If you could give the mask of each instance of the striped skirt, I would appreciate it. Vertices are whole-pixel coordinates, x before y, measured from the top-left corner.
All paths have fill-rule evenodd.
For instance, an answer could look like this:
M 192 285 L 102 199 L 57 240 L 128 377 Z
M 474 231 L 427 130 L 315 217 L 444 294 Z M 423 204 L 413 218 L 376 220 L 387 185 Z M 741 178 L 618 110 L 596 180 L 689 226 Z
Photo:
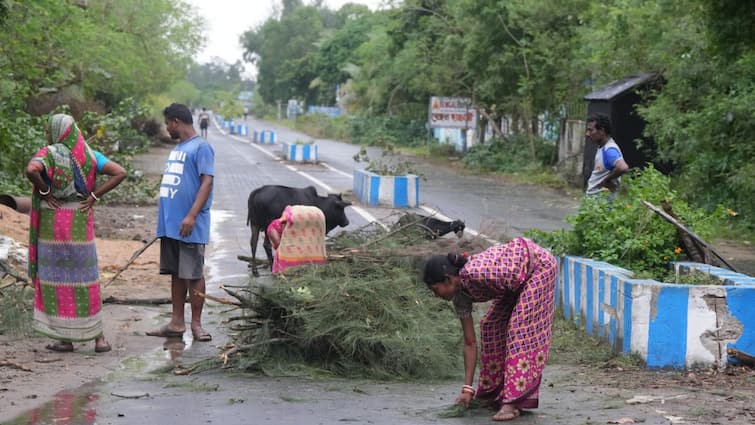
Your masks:
M 77 206 L 69 204 L 70 208 L 62 208 L 55 210 L 44 208 L 39 209 L 39 231 L 36 246 L 30 246 L 29 258 L 36 263 L 37 274 L 33 281 L 35 290 L 34 309 L 34 330 L 53 339 L 65 341 L 90 341 L 102 335 L 103 329 L 101 316 L 102 304 L 92 212 L 82 213 L 77 210 Z

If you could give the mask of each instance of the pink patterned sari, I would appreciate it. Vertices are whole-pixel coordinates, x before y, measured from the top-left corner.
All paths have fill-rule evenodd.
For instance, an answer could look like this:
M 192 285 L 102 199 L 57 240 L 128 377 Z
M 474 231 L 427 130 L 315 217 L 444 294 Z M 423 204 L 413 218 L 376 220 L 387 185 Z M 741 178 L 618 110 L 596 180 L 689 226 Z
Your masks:
M 272 270 L 274 274 L 283 273 L 287 268 L 305 264 L 326 264 L 325 233 L 325 218 L 323 213 L 319 208 L 312 206 L 295 205 L 286 207 L 281 217 L 273 221 L 267 228 L 266 233 L 275 250 Z
M 471 257 L 459 273 L 463 288 L 475 302 L 493 301 L 482 319 L 480 327 L 481 359 L 477 394 L 478 398 L 493 399 L 496 405 L 510 404 L 520 409 L 538 407 L 539 388 L 550 345 L 554 312 L 554 292 L 558 269 L 557 260 L 547 251 L 526 238 L 517 238 L 503 245 L 497 245 Z
M 78 210 L 80 201 L 95 188 L 96 159 L 71 116 L 58 114 L 50 118 L 48 129 L 51 144 L 39 150 L 30 161 L 30 166 L 38 168 L 51 189 L 53 196 L 63 204 L 60 209 L 52 209 L 42 201 L 38 191 L 34 190 L 30 218 L 29 273 L 35 289 L 34 312 L 34 329 L 43 335 L 63 341 L 86 341 L 95 339 L 102 334 L 101 310 L 102 306 L 92 212 L 83 213 Z

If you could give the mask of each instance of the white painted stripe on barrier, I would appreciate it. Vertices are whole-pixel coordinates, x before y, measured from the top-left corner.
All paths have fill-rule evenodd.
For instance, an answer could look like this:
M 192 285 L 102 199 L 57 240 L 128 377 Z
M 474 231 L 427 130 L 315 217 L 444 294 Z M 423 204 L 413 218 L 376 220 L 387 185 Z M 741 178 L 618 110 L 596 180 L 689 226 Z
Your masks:
M 582 278 L 579 284 L 579 305 L 580 313 L 577 315 L 580 319 L 580 324 L 583 328 L 586 324 L 587 308 L 587 292 L 589 288 L 587 280 L 588 273 L 589 267 L 584 267 L 582 271 Z
M 420 182 L 419 177 L 413 175 L 408 178 L 407 195 L 407 205 L 410 207 L 418 207 L 418 198 L 419 200 L 418 194 Z
M 631 335 L 631 341 L 630 348 L 632 352 L 638 354 L 642 359 L 647 359 L 649 330 L 651 317 L 651 307 L 655 301 L 653 293 L 653 289 L 648 285 L 636 284 L 632 286 L 631 300 L 632 298 Z
M 601 299 L 599 299 L 600 269 L 595 268 L 592 272 L 592 280 L 589 284 L 589 290 L 591 295 L 592 305 L 589 314 L 591 318 L 592 328 L 592 336 L 599 336 L 600 334 L 599 316 Z
M 611 275 L 603 270 L 601 270 L 602 277 L 603 297 L 601 301 L 602 317 L 601 323 L 602 329 L 602 335 L 604 338 L 608 338 L 610 334 L 610 325 L 614 310 L 613 306 L 611 306 Z
M 687 351 L 685 357 L 685 366 L 690 367 L 697 363 L 710 364 L 716 362 L 716 356 L 712 355 L 726 349 L 725 342 L 716 343 L 710 336 L 706 337 L 702 334 L 715 334 L 719 329 L 715 310 L 706 302 L 706 296 L 726 297 L 726 290 L 720 287 L 714 288 L 708 287 L 689 287 L 686 338 Z
M 624 342 L 627 338 L 631 338 L 633 327 L 632 323 L 626 323 L 625 316 L 625 309 L 628 298 L 626 297 L 631 297 L 631 293 L 625 293 L 626 283 L 626 278 L 622 275 L 617 275 L 616 280 L 616 308 L 617 312 L 616 331 L 616 339 L 615 343 L 618 350 L 622 350 L 625 345 L 629 346 L 631 345 Z M 633 312 L 633 306 L 631 308 Z
M 394 191 L 395 179 L 394 177 L 379 176 L 379 192 L 378 199 L 374 201 L 378 204 L 380 204 L 380 200 L 382 199 L 391 200 L 390 206 L 395 207 Z

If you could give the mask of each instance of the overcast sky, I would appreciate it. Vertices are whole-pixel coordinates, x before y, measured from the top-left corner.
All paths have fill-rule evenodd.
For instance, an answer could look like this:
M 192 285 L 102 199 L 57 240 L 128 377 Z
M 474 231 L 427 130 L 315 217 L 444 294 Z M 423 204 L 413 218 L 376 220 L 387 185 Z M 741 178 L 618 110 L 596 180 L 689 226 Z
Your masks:
M 243 50 L 239 44 L 239 38 L 242 33 L 261 24 L 271 15 L 275 4 L 281 5 L 280 0 L 188 0 L 190 4 L 194 6 L 196 10 L 207 22 L 207 42 L 205 48 L 197 51 L 195 58 L 198 62 L 203 63 L 209 62 L 212 57 L 220 57 L 229 63 L 233 63 L 241 59 Z M 337 9 L 347 3 L 355 3 L 368 5 L 373 10 L 377 8 L 382 0 L 325 0 L 325 4 L 332 8 Z M 247 72 L 253 72 L 247 63 Z

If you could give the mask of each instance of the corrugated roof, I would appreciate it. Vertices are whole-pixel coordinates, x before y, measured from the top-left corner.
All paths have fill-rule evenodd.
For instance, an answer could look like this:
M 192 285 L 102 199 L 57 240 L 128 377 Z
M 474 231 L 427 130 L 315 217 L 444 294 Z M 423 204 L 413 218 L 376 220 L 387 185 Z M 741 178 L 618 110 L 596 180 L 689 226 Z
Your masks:
M 611 100 L 635 87 L 636 87 L 656 78 L 659 74 L 655 73 L 642 73 L 636 75 L 630 76 L 621 80 L 616 80 L 601 88 L 586 95 L 583 99 L 588 101 L 591 100 Z

